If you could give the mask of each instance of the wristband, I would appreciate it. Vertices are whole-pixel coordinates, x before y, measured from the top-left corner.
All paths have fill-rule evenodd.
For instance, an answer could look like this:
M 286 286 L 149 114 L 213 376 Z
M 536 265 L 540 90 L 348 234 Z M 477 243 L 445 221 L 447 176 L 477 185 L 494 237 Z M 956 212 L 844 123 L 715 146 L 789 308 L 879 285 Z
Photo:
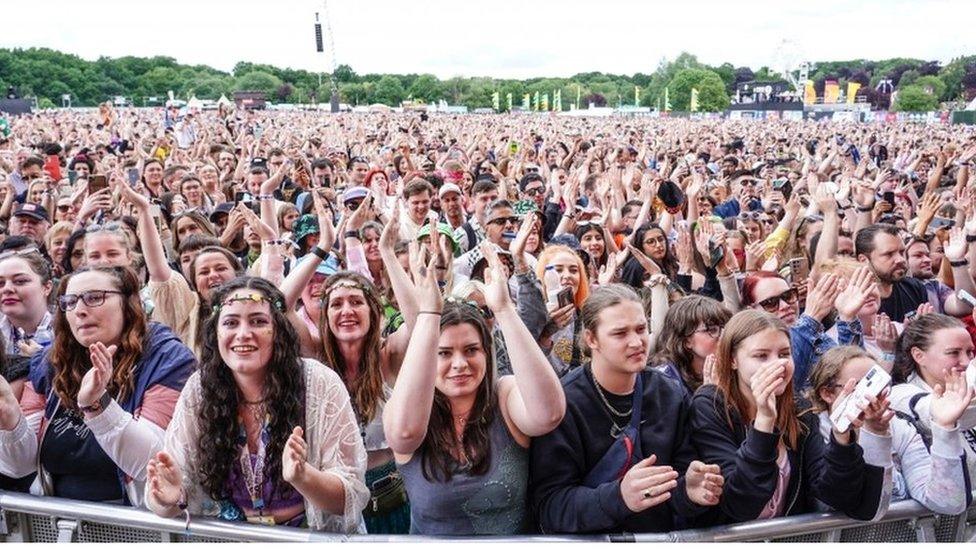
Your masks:
M 442 313 L 439 311 L 420 311 L 416 314 L 418 314 L 418 316 L 424 314 L 429 314 L 434 315 L 441 316 Z
M 964 260 L 954 261 L 950 261 L 950 266 L 954 268 L 959 267 L 964 267 L 969 265 L 969 260 L 967 259 L 962 259 Z
M 311 249 L 312 254 L 318 257 L 322 260 L 326 260 L 328 257 L 328 251 L 323 249 L 317 246 Z
M 100 398 L 91 404 L 86 406 L 79 406 L 80 411 L 85 414 L 96 414 L 108 407 L 111 402 L 112 398 L 106 390 Z
M 976 242 L 976 235 L 972 235 L 968 234 L 966 236 L 966 242 L 969 243 Z
M 348 230 L 344 232 L 344 238 L 350 238 L 359 239 L 359 232 L 356 230 Z
M 273 194 L 259 194 L 255 196 L 255 198 L 260 201 L 267 200 L 274 200 L 275 198 Z
M 885 362 L 894 362 L 895 358 L 895 353 L 883 352 L 881 356 L 881 360 Z
M 864 213 L 868 213 L 873 211 L 873 205 L 869 207 L 863 207 L 859 206 L 856 208 L 858 212 Z

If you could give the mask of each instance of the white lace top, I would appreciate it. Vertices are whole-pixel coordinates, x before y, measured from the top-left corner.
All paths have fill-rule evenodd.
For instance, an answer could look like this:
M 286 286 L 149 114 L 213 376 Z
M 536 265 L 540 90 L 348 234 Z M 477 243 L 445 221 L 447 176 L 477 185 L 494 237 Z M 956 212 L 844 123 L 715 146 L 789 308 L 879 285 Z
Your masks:
M 305 508 L 309 528 L 316 530 L 343 533 L 366 533 L 361 513 L 369 498 L 369 492 L 365 485 L 366 453 L 347 390 L 336 373 L 319 362 L 308 358 L 304 359 L 306 377 L 306 417 L 305 438 L 309 445 L 308 465 L 335 475 L 343 482 L 345 498 L 344 515 L 333 515 L 322 509 L 316 508 L 306 497 Z M 200 431 L 197 419 L 202 397 L 199 373 L 194 373 L 183 390 L 166 433 L 164 446 L 183 472 L 183 481 L 190 513 L 196 515 L 217 516 L 220 507 L 207 495 L 200 482 L 198 457 L 199 453 Z

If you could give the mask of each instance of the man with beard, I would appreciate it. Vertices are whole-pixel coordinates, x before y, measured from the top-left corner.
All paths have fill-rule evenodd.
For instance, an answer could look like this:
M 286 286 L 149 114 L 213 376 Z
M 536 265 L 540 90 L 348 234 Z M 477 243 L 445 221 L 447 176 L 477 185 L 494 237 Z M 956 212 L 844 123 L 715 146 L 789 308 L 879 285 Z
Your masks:
M 880 280 L 879 289 L 882 297 L 880 311 L 896 322 L 903 322 L 907 313 L 930 301 L 928 289 L 923 281 L 909 276 L 908 263 L 905 252 L 906 247 L 899 234 L 898 227 L 886 224 L 873 224 L 859 231 L 856 236 L 855 252 L 859 261 L 868 263 Z M 962 229 L 953 229 L 949 243 L 945 249 L 945 255 L 952 266 L 956 289 L 963 289 L 972 294 L 976 286 L 969 271 L 966 257 L 968 246 Z M 972 313 L 972 307 L 956 297 L 952 289 L 935 280 L 936 288 L 933 305 L 938 312 L 958 317 Z

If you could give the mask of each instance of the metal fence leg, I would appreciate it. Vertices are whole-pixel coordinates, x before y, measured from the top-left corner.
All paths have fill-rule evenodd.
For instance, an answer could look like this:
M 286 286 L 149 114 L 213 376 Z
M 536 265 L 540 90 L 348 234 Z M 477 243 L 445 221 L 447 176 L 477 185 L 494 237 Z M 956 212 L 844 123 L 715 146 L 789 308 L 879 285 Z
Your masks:
M 921 543 L 932 543 L 937 542 L 934 523 L 935 521 L 933 517 L 928 517 L 924 518 L 915 519 L 913 525 L 916 535 L 917 541 Z
M 821 542 L 832 543 L 839 543 L 841 540 L 842 530 L 838 528 L 837 529 L 833 529 L 826 532 Z
M 78 523 L 77 521 L 69 520 L 65 520 L 57 520 L 56 524 L 58 531 L 58 536 L 57 543 L 70 543 L 75 542 L 77 537 Z

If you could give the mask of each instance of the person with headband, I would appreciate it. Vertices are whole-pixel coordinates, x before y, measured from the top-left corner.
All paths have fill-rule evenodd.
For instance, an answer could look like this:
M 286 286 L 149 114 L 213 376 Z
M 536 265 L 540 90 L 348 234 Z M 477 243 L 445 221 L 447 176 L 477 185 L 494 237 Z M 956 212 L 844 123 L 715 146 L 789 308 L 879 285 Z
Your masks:
M 213 313 L 206 321 L 200 370 L 191 377 L 179 400 L 162 450 L 149 461 L 146 500 L 149 508 L 162 517 L 201 515 L 216 516 L 223 520 L 295 526 L 340 533 L 366 533 L 360 516 L 369 496 L 364 481 L 366 456 L 349 396 L 338 374 L 314 360 L 300 357 L 297 334 L 284 314 L 284 295 L 269 282 L 257 277 L 239 277 L 221 287 L 213 296 Z

